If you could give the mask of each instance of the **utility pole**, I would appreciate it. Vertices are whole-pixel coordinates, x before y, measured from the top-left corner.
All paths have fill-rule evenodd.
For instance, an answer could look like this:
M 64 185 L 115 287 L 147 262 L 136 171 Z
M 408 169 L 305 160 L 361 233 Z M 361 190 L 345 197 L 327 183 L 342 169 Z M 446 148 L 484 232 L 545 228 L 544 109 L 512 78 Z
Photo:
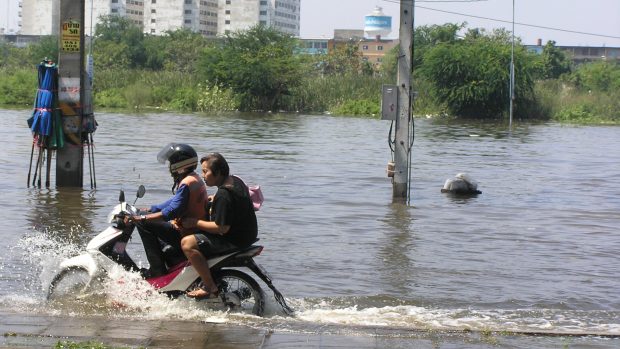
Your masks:
M 413 139 L 413 130 L 410 123 L 413 122 L 411 110 L 412 106 L 412 80 L 411 82 L 412 63 L 413 25 L 415 0 L 400 0 L 400 23 L 399 36 L 400 50 L 398 58 L 397 88 L 398 90 L 398 114 L 395 124 L 394 157 L 393 199 L 398 201 L 409 197 L 410 185 L 411 140 Z
M 62 113 L 62 126 L 65 137 L 65 145 L 57 151 L 56 170 L 56 184 L 60 187 L 83 187 L 83 162 L 84 150 L 82 137 L 83 117 L 85 113 L 85 107 L 92 107 L 85 105 L 84 62 L 84 0 L 60 0 L 59 57 L 58 103 Z

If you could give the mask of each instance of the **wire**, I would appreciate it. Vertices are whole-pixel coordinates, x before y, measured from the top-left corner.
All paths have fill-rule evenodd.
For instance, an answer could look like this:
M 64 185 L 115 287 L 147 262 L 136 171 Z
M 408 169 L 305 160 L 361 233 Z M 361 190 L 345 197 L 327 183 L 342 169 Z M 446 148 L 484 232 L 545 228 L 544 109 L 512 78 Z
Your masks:
M 572 30 L 557 28 L 526 23 L 514 22 L 514 24 L 520 26 L 537 28 L 549 30 L 569 33 L 592 36 L 615 39 L 620 39 L 620 36 L 616 36 L 604 34 L 592 33 Z M 481 19 L 503 23 L 508 23 L 512 24 L 512 21 L 498 19 L 487 17 L 468 14 L 450 11 L 431 8 L 423 6 L 416 5 L 415 7 L 427 10 L 457 15 L 461 16 Z M 433 0 L 435 1 L 429 0 L 426 1 L 422 0 L 416 0 L 416 2 L 472 2 L 487 1 L 485 0 Z M 401 1 L 396 0 L 383 0 L 384 2 L 399 3 Z M 405 1 L 413 1 L 411 0 L 402 0 Z

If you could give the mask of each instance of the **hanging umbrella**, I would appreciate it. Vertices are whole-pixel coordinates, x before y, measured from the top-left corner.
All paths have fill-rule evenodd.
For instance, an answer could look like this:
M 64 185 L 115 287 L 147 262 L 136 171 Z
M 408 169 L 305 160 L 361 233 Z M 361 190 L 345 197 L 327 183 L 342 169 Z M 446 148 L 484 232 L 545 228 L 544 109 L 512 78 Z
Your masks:
M 37 175 L 44 159 L 43 152 L 47 150 L 47 177 L 46 186 L 49 186 L 49 168 L 51 157 L 50 149 L 61 148 L 64 144 L 64 138 L 61 126 L 61 117 L 58 109 L 56 105 L 57 99 L 57 90 L 58 70 L 56 64 L 46 59 L 38 65 L 38 86 L 33 113 L 27 121 L 34 137 L 31 154 L 30 169 L 28 175 L 28 183 L 30 183 L 30 172 L 32 168 L 32 162 L 35 144 L 39 147 L 39 152 L 35 169 L 33 184 L 34 185 L 37 179 Z M 40 184 L 40 176 L 38 182 Z
M 56 92 L 57 70 L 57 65 L 49 61 L 45 61 L 38 65 L 38 77 L 39 85 L 36 98 L 35 105 L 32 117 L 31 131 L 42 140 L 40 136 L 50 136 L 52 132 L 54 100 L 54 93 Z

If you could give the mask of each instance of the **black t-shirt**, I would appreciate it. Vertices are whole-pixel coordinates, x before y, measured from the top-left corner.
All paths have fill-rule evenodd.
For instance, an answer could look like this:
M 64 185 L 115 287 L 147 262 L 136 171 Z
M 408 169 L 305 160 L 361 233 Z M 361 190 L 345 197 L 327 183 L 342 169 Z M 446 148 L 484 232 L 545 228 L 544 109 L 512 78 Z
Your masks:
M 231 226 L 228 232 L 222 237 L 238 247 L 245 247 L 250 245 L 257 239 L 257 221 L 251 200 L 249 196 L 247 187 L 240 179 L 233 176 L 233 187 L 219 186 L 215 195 L 212 207 L 211 218 L 218 226 L 225 225 Z

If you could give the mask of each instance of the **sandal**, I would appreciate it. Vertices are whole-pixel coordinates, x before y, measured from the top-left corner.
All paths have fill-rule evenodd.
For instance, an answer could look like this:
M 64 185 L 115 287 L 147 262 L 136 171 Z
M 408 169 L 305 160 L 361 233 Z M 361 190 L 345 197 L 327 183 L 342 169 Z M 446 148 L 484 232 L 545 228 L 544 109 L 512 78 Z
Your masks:
M 197 288 L 192 291 L 187 292 L 186 295 L 187 297 L 197 299 L 195 300 L 210 299 L 215 299 L 219 297 L 219 290 L 214 291 L 210 291 L 202 282 L 197 286 Z

